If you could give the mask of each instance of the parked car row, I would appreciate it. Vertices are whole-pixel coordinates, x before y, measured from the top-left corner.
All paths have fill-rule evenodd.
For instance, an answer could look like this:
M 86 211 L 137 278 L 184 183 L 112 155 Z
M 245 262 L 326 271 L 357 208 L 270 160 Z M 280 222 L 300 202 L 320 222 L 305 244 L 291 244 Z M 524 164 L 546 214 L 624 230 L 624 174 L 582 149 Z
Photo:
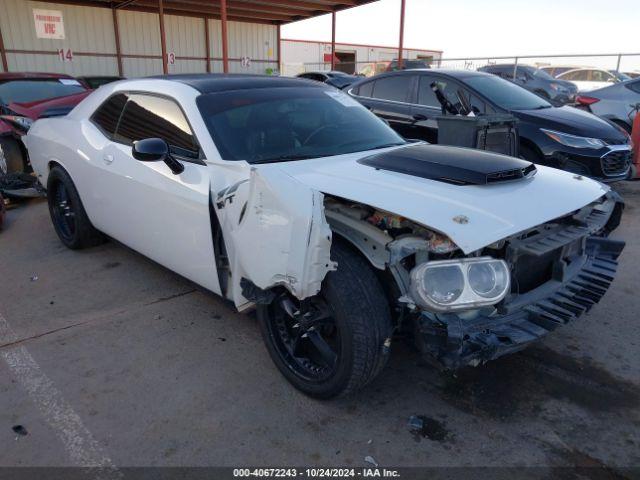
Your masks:
M 525 160 L 483 151 L 404 140 L 427 130 L 434 114 L 481 114 L 494 111 L 511 112 L 539 133 L 522 137 L 540 143 L 541 154 L 562 151 L 579 159 L 596 176 L 607 177 L 594 160 L 626 149 L 627 138 L 619 129 L 587 112 L 555 106 L 514 84 L 486 73 L 404 70 L 373 77 L 351 87 L 351 96 L 326 84 L 302 79 L 249 76 L 185 75 L 122 81 L 96 89 L 67 116 L 37 119 L 24 139 L 36 174 L 47 188 L 51 221 L 62 243 L 72 249 L 92 247 L 111 237 L 228 300 L 242 312 L 255 308 L 267 350 L 282 375 L 304 393 L 321 399 L 353 393 L 368 384 L 385 368 L 397 331 L 413 339 L 424 356 L 448 369 L 475 366 L 522 349 L 585 313 L 603 297 L 612 282 L 624 243 L 606 237 L 619 225 L 623 207 L 621 198 L 603 183 Z M 372 111 L 396 127 L 395 132 Z

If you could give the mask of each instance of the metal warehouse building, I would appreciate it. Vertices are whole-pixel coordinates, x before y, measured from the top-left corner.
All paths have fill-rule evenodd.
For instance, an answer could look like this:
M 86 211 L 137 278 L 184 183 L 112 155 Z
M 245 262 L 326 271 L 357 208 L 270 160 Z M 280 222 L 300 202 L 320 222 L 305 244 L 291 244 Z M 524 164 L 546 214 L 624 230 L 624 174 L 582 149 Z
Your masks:
M 164 73 L 217 72 L 271 73 L 280 67 L 280 25 L 331 12 L 335 22 L 335 12 L 371 2 L 376 0 L 76 0 L 59 0 L 55 3 L 36 0 L 0 0 L 0 71 L 41 71 L 67 73 L 73 75 L 117 75 L 132 77 Z
M 328 70 L 331 64 L 331 58 L 332 46 L 331 42 L 325 42 L 291 39 L 282 39 L 281 43 L 282 53 L 282 73 L 286 75 L 292 75 L 311 70 Z M 359 73 L 366 74 L 375 72 L 375 63 L 391 61 L 398 58 L 398 47 L 344 43 L 335 43 L 335 52 L 334 67 L 347 73 Z M 414 49 L 405 48 L 403 52 L 404 58 L 411 60 L 419 59 L 429 63 L 442 58 L 442 51 L 436 50 Z

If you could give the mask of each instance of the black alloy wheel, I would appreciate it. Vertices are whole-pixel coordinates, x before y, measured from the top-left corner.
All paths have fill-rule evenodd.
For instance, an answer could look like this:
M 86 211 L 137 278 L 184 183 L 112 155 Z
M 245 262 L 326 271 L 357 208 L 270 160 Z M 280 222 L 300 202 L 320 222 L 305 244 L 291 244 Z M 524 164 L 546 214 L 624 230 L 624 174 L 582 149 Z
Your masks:
M 52 210 L 54 226 L 64 242 L 72 242 L 77 229 L 77 221 L 74 206 L 64 184 L 60 182 L 56 184 L 54 192 L 49 192 L 52 197 Z
M 288 293 L 284 291 L 269 307 L 270 313 L 267 327 L 272 338 L 277 352 L 284 364 L 298 376 L 309 382 L 320 383 L 334 375 L 337 369 L 342 351 L 339 331 L 332 311 L 324 299 L 320 297 L 315 297 L 308 302 L 307 311 L 302 313 L 300 302 Z

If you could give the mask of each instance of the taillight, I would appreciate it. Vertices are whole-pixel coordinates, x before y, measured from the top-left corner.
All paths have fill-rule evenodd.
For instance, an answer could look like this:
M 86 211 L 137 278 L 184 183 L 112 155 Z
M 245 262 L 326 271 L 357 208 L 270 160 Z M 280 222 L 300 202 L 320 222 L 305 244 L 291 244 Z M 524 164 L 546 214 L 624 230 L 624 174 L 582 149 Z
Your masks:
M 600 101 L 600 99 L 592 97 L 582 95 L 578 95 L 576 98 L 576 103 L 587 106 L 591 105 Z

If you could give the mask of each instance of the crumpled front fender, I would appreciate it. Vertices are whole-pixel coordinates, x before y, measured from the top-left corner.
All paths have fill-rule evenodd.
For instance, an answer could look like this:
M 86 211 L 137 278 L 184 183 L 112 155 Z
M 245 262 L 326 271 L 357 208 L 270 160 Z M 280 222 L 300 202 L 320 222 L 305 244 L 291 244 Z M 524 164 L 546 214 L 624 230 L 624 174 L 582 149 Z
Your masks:
M 241 284 L 243 279 L 263 290 L 282 285 L 300 300 L 317 294 L 320 290 L 322 281 L 328 272 L 337 268 L 330 258 L 332 232 L 324 216 L 323 195 L 278 169 L 253 167 L 248 181 L 237 187 L 233 199 L 234 207 L 228 207 L 225 200 L 217 202 L 218 213 L 222 218 L 221 224 L 228 248 L 233 279 L 231 296 L 237 307 L 242 310 L 251 305 L 254 300 L 245 297 Z M 237 218 L 228 218 L 234 211 Z

